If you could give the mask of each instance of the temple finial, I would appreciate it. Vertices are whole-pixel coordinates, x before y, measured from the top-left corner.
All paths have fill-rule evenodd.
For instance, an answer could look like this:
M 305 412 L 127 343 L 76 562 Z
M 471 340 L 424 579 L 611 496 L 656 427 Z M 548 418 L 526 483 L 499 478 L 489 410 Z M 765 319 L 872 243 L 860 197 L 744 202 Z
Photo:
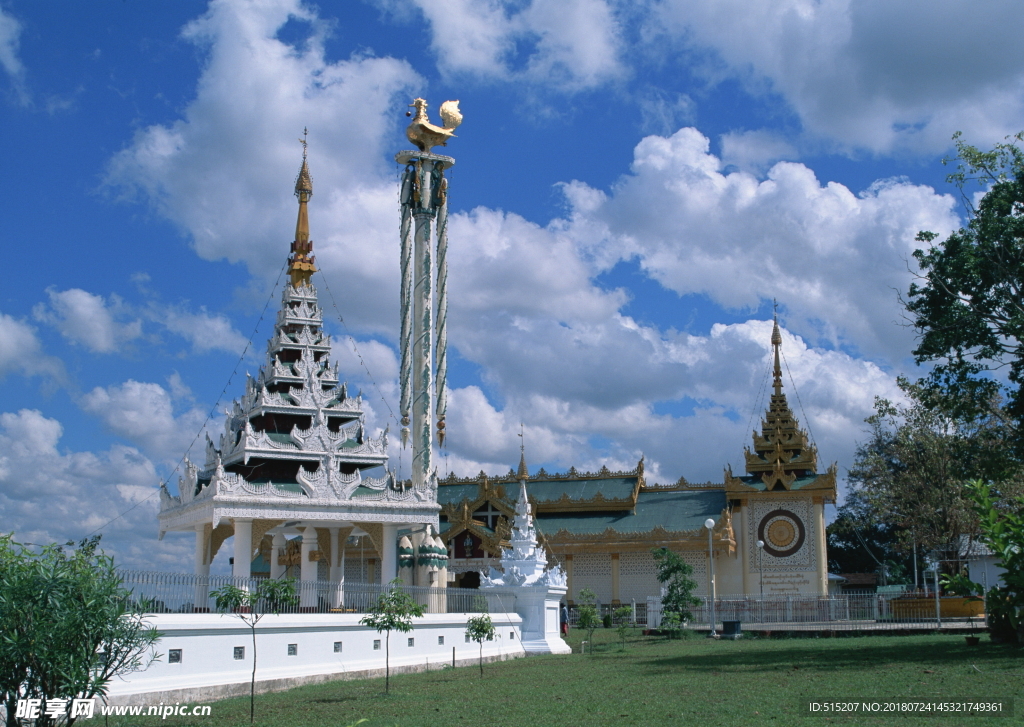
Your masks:
M 782 341 L 781 332 L 778 323 L 777 309 L 778 309 L 777 301 L 773 301 L 774 310 L 773 317 L 773 329 L 771 337 L 771 341 L 774 351 L 774 368 L 773 377 L 774 393 L 779 396 L 782 391 L 782 375 L 780 361 L 780 348 Z
M 302 163 L 295 184 L 295 194 L 299 201 L 295 238 L 291 246 L 291 255 L 289 259 L 289 273 L 292 286 L 308 285 L 312 274 L 316 272 L 315 258 L 312 254 L 312 242 L 309 238 L 309 227 L 307 209 L 307 203 L 313 193 L 312 181 L 307 162 L 307 141 L 308 129 L 304 128 L 304 136 L 298 141 L 303 145 Z
M 520 450 L 521 448 L 521 456 L 517 476 L 521 480 L 525 480 L 529 478 L 528 469 L 525 460 L 525 446 L 524 427 L 521 421 L 521 431 L 518 435 L 521 439 Z

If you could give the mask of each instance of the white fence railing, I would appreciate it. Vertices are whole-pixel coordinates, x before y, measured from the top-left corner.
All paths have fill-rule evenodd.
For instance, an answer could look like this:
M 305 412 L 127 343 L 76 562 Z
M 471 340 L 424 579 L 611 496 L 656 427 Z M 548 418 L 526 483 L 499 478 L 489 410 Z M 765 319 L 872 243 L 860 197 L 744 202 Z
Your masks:
M 174 613 L 217 612 L 214 591 L 229 585 L 254 592 L 262 579 L 222 576 L 121 570 L 122 586 L 131 593 L 131 599 L 149 613 Z M 281 613 L 323 613 L 336 612 L 367 613 L 390 585 L 325 581 L 301 581 L 295 580 L 297 603 L 281 609 Z M 408 593 L 431 613 L 515 613 L 516 597 L 513 591 L 498 589 L 475 589 L 402 586 L 402 590 Z

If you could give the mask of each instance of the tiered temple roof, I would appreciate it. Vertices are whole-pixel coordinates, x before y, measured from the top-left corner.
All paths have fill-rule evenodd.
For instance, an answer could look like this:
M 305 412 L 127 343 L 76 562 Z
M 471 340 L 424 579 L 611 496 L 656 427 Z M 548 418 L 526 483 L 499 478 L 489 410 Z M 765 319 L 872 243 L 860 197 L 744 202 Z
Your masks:
M 817 474 L 817 449 L 809 440 L 807 432 L 799 427 L 799 423 L 789 406 L 783 387 L 780 361 L 781 333 L 776 319 L 774 323 L 771 341 L 774 349 L 773 390 L 765 416 L 761 423 L 761 432 L 753 431 L 753 450 L 745 447 L 745 476 L 735 477 L 730 466 L 726 471 L 726 487 L 730 490 L 790 491 L 807 488 L 832 490 L 834 499 L 836 468 L 834 464 L 823 474 Z
M 277 508 L 276 516 L 288 518 L 282 509 L 306 508 L 305 517 L 349 518 L 355 521 L 385 517 L 400 521 L 432 522 L 436 512 L 433 495 L 401 486 L 389 470 L 377 478 L 363 478 L 362 471 L 387 466 L 388 430 L 375 437 L 365 431 L 362 395 L 351 396 L 346 384 L 339 381 L 337 366 L 330 363 L 331 338 L 323 330 L 323 312 L 310 279 L 316 268 L 306 208 L 312 193 L 312 179 L 304 156 L 294 190 L 299 202 L 296 232 L 288 262 L 288 278 L 263 365 L 255 377 L 247 376 L 244 394 L 227 409 L 223 432 L 216 443 L 207 435 L 204 463 L 200 466 L 186 459 L 177 497 L 161 487 L 161 531 L 186 527 L 191 520 L 209 518 L 205 501 Z M 381 507 L 406 506 L 421 509 L 426 505 L 426 517 L 383 516 Z M 255 509 L 248 517 L 260 517 Z

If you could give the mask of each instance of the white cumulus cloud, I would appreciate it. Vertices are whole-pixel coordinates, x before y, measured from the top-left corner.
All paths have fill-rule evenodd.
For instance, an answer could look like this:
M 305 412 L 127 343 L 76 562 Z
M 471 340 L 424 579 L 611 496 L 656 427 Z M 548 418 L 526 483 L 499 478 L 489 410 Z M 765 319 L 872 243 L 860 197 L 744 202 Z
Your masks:
M 517 81 L 560 90 L 571 91 L 594 87 L 623 77 L 627 71 L 620 60 L 621 46 L 619 24 L 612 5 L 602 0 L 531 0 L 526 3 L 503 2 L 499 0 L 443 2 L 439 0 L 409 0 L 430 25 L 432 46 L 442 72 L 452 75 L 465 74 L 496 81 Z
M 195 438 L 206 418 L 204 412 L 196 408 L 191 408 L 181 414 L 175 415 L 175 402 L 170 393 L 159 384 L 128 380 L 122 384 L 95 388 L 82 397 L 80 404 L 84 410 L 99 417 L 109 430 L 135 444 L 154 457 L 176 461 L 184 454 Z M 200 439 L 198 449 L 201 460 L 205 440 Z
M 1018 41 L 1019 29 L 1024 23 L 1024 5 L 1011 0 L 977 3 L 961 0 L 889 2 L 885 0 L 725 0 L 657 0 L 646 20 L 648 42 L 665 53 L 681 45 L 700 51 L 710 49 L 730 76 L 747 80 L 752 91 L 779 94 L 798 115 L 807 131 L 844 147 L 858 147 L 884 153 L 902 149 L 935 154 L 948 147 L 954 130 L 963 130 L 969 139 L 995 141 L 1020 130 L 1024 107 L 1024 49 Z
M 865 355 L 885 357 L 896 365 L 912 348 L 912 332 L 899 325 L 900 311 L 895 291 L 906 291 L 912 278 L 907 268 L 919 229 L 946 234 L 958 225 L 954 199 L 927 187 L 896 180 L 882 180 L 859 194 L 836 182 L 821 183 L 810 168 L 798 163 L 778 162 L 763 179 L 742 171 L 724 173 L 721 159 L 709 153 L 709 141 L 695 129 L 685 128 L 668 137 L 647 137 L 637 145 L 631 170 L 607 193 L 577 182 L 564 187 L 572 206 L 573 236 L 607 267 L 635 256 L 647 274 L 678 294 L 701 293 L 728 309 L 755 308 L 762 300 L 775 298 L 787 309 L 789 326 L 818 342 L 850 345 Z
M 30 100 L 25 83 L 25 68 L 19 54 L 22 25 L 17 19 L 2 7 L 0 7 L 0 66 L 4 69 L 21 104 L 28 105 Z
M 52 288 L 47 290 L 50 304 L 39 304 L 33 309 L 36 320 L 55 326 L 68 341 L 85 346 L 88 350 L 98 353 L 111 353 L 117 351 L 126 342 L 139 337 L 142 331 L 141 320 L 126 320 L 131 317 L 119 296 L 112 295 L 108 302 L 104 297 L 76 288 L 58 292 Z
M 15 540 L 41 544 L 79 540 L 103 526 L 103 549 L 121 566 L 151 569 L 174 569 L 189 561 L 187 547 L 170 542 L 157 546 L 155 534 L 155 520 L 159 499 L 153 496 L 159 480 L 151 462 L 136 449 L 116 444 L 100 453 L 68 451 L 60 446 L 64 428 L 58 420 L 46 417 L 38 410 L 25 409 L 0 414 L 0 509 L 4 514 L 4 530 L 15 534 Z

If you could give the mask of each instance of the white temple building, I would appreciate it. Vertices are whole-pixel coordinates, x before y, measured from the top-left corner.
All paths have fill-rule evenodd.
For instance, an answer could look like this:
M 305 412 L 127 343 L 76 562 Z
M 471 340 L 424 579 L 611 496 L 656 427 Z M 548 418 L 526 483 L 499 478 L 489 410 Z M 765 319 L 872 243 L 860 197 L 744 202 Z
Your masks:
M 344 581 L 345 546 L 351 536 L 361 536 L 359 561 L 367 555 L 366 539 L 372 544 L 370 553 L 380 559 L 380 570 L 362 578 L 386 582 L 397 575 L 399 529 L 418 532 L 417 545 L 437 529 L 436 478 L 427 478 L 417 486 L 397 482 L 387 467 L 388 430 L 373 438 L 366 434 L 361 396 L 352 397 L 330 362 L 330 337 L 322 330 L 323 314 L 310 278 L 316 269 L 309 232 L 307 204 L 313 193 L 305 152 L 295 188 L 299 206 L 295 237 L 289 258 L 289 276 L 263 366 L 256 377 L 248 377 L 244 394 L 227 412 L 224 430 L 216 444 L 208 436 L 205 461 L 201 466 L 186 460 L 176 496 L 162 485 L 158 532 L 195 532 L 195 574 L 209 575 L 210 565 L 226 538 L 234 537 L 233 575 L 249 578 L 253 560 L 259 553 L 269 564 L 269 577 L 283 577 L 287 568 L 302 580 Z M 380 469 L 382 477 L 363 477 L 364 470 Z M 205 595 L 197 592 L 197 605 L 206 601 Z M 446 586 L 446 572 L 441 580 L 430 585 Z

